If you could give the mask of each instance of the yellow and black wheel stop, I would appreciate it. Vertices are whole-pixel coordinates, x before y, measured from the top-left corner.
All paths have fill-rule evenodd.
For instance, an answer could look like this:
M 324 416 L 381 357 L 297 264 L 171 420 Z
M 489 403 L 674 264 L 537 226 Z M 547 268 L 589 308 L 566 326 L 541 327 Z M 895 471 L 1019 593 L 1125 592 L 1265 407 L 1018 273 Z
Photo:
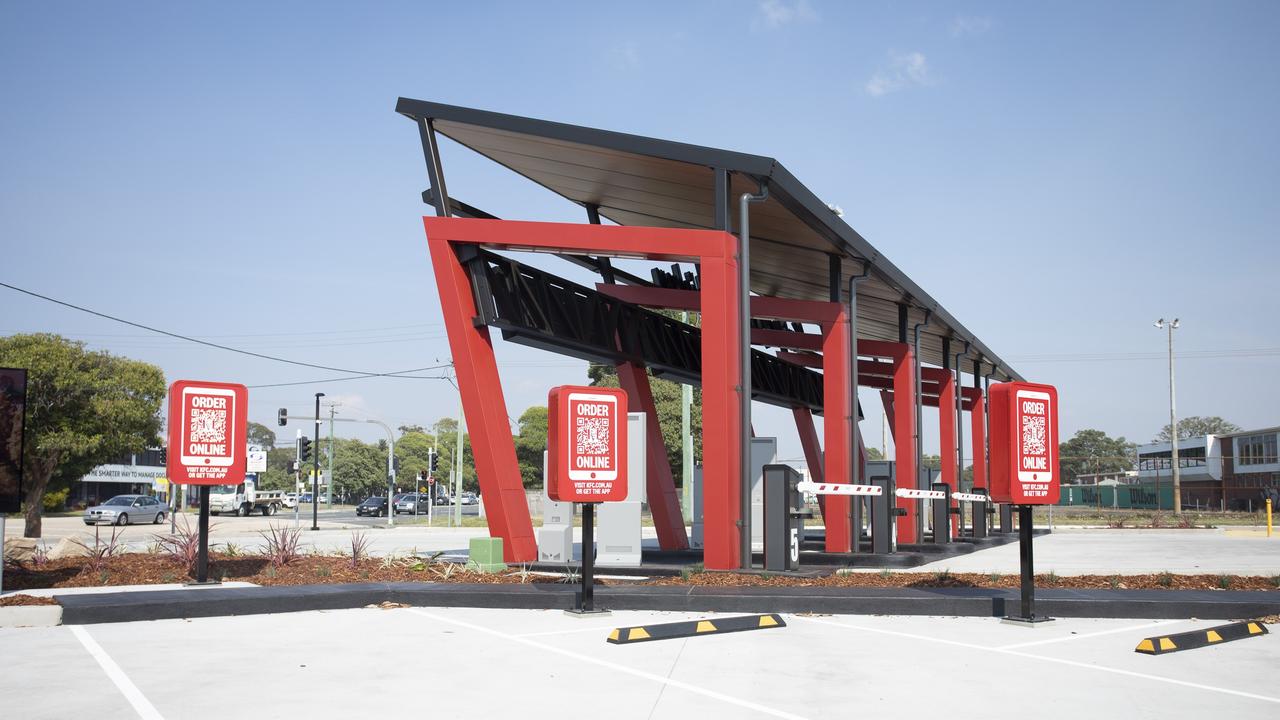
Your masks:
M 614 644 L 628 644 L 647 641 L 671 639 L 773 628 L 785 627 L 786 623 L 779 614 L 764 614 L 670 623 L 619 628 L 612 630 L 607 638 L 607 642 Z
M 1241 639 L 1269 634 L 1269 630 L 1263 623 L 1256 621 L 1245 621 L 1211 628 L 1164 636 L 1157 636 L 1143 639 L 1135 648 L 1135 652 L 1144 654 L 1157 655 L 1210 646 Z

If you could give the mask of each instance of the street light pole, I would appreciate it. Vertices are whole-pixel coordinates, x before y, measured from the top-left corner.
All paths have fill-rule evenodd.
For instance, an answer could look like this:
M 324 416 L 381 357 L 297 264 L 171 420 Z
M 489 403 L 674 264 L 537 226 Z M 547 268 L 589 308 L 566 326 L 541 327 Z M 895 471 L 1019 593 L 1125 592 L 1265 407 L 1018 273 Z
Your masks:
M 319 449 L 319 441 L 321 430 L 320 407 L 320 399 L 326 395 L 318 391 L 315 395 L 315 408 L 314 425 L 315 431 L 313 436 L 316 440 L 315 450 L 313 454 L 313 491 L 312 495 L 313 505 L 313 522 L 312 531 L 318 531 L 318 488 L 320 468 Z
M 1173 352 L 1173 331 L 1179 327 L 1179 319 L 1175 318 L 1167 324 L 1162 317 L 1153 324 L 1158 330 L 1167 328 L 1168 346 L 1171 452 L 1173 483 L 1173 509 L 1175 514 L 1181 515 L 1179 440 L 1176 414 L 1174 357 Z

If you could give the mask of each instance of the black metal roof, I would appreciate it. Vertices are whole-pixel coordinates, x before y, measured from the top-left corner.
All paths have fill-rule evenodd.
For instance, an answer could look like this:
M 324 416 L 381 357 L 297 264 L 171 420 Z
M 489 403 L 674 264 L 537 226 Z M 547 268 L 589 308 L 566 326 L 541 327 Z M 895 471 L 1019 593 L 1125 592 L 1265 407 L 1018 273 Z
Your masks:
M 828 301 L 831 254 L 859 261 L 842 263 L 841 287 L 847 289 L 850 275 L 868 266 L 869 277 L 858 285 L 859 338 L 893 341 L 899 340 L 899 303 L 909 305 L 908 327 L 923 321 L 929 312 L 929 325 L 921 330 L 922 362 L 943 366 L 943 338 L 949 338 L 952 357 L 970 343 L 962 368 L 972 372 L 972 360 L 981 360 L 981 374 L 992 374 L 999 379 L 1023 379 L 988 347 L 773 158 L 414 99 L 399 98 L 396 111 L 416 121 L 431 120 L 435 131 L 578 204 L 598 206 L 600 215 L 618 224 L 709 229 L 715 228 L 715 168 L 731 172 L 730 199 L 767 184 L 769 200 L 751 208 L 751 289 L 759 294 Z

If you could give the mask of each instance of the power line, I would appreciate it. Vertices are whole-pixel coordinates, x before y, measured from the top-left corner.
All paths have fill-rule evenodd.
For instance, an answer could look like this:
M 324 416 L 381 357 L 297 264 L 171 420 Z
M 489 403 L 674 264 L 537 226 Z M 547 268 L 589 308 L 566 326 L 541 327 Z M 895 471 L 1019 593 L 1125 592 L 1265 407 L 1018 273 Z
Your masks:
M 170 337 L 235 353 L 288 364 L 351 374 L 364 377 L 406 377 L 395 373 L 373 373 L 322 365 L 273 356 L 223 345 L 171 332 L 121 318 L 50 297 L 0 281 L 0 286 L 37 298 L 92 315 Z M 423 368 L 419 370 L 436 369 L 434 368 Z

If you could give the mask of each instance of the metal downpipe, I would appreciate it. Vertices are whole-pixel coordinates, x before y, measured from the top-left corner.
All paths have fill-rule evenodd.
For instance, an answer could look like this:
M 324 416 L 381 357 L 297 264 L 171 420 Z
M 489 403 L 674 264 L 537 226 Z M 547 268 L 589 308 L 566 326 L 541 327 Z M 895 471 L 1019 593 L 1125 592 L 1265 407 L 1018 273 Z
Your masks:
M 851 450 L 851 484 L 861 484 L 860 450 L 858 439 L 859 408 L 858 403 L 859 378 L 858 359 L 857 284 L 869 275 L 869 263 L 864 262 L 861 274 L 850 276 L 849 282 L 848 319 L 849 330 L 850 396 L 850 428 L 849 446 Z M 860 523 L 852 521 L 860 518 L 860 513 L 853 511 L 862 500 L 859 496 L 852 496 L 850 500 L 851 528 L 851 552 L 858 553 L 860 546 Z
M 915 427 L 914 438 L 916 457 L 916 477 L 911 479 L 911 487 L 920 489 L 920 473 L 923 467 L 922 420 L 922 380 L 921 375 L 922 365 L 920 353 L 920 330 L 929 324 L 932 314 L 932 310 L 926 310 L 923 321 L 913 326 L 913 345 L 915 373 L 914 381 L 915 385 L 914 401 L 915 409 Z M 917 515 L 917 538 L 919 538 L 923 530 L 921 522 L 922 517 Z
M 762 202 L 768 198 L 768 187 L 761 181 L 759 194 L 744 193 L 740 196 L 739 255 L 740 327 L 740 443 L 741 483 L 740 522 L 740 566 L 745 569 L 752 568 L 751 515 L 751 488 L 753 478 L 751 468 L 751 333 L 749 231 L 749 204 L 755 202 Z
M 963 442 L 964 433 L 963 428 L 962 393 L 963 389 L 962 380 L 962 368 L 961 361 L 963 357 L 967 355 L 971 345 L 970 341 L 964 341 L 964 351 L 955 354 L 955 381 L 955 398 L 957 458 L 956 491 L 962 491 L 962 486 L 964 465 Z

